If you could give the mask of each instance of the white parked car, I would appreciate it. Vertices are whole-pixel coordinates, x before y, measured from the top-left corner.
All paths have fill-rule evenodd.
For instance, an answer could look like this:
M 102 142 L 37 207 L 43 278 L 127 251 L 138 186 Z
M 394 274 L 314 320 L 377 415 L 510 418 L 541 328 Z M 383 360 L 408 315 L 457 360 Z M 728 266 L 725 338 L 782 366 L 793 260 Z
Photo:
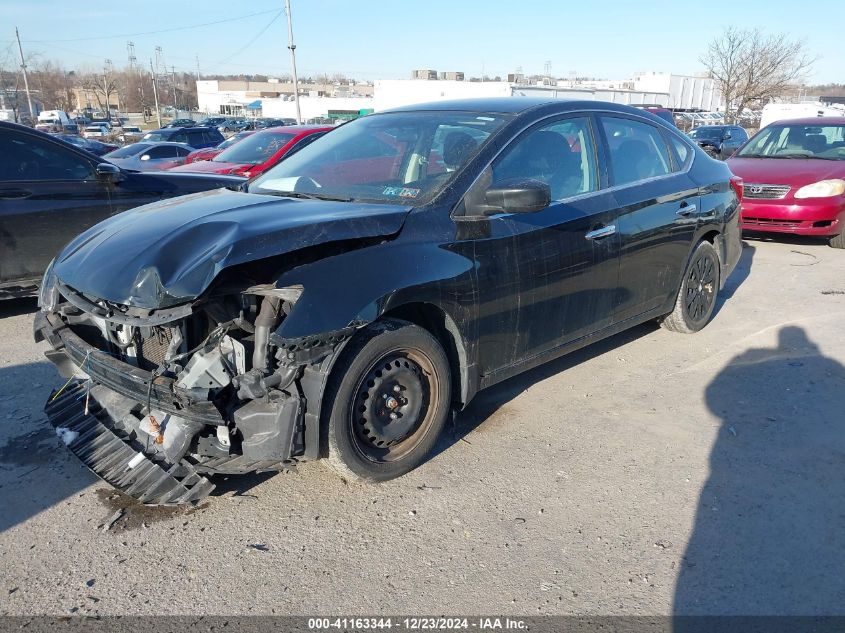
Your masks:
M 101 124 L 97 124 L 91 125 L 85 127 L 81 135 L 85 138 L 100 138 L 105 137 L 109 135 L 109 129 L 107 125 Z
M 140 140 L 144 136 L 145 132 L 140 127 L 134 126 L 123 126 L 119 135 L 120 140 L 125 143 L 133 143 Z

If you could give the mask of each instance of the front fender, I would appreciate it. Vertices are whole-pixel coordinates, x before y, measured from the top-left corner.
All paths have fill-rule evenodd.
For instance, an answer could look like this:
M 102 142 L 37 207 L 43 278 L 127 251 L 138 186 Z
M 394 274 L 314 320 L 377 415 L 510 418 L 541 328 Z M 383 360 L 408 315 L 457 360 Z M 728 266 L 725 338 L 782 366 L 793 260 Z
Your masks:
M 435 243 L 391 241 L 359 250 L 354 250 L 298 267 L 284 274 L 275 284 L 279 287 L 301 285 L 304 289 L 295 306 L 276 332 L 276 336 L 282 339 L 297 339 L 359 327 L 375 320 L 393 308 L 412 301 L 433 304 L 451 316 L 459 324 L 469 323 L 473 317 L 475 305 L 474 263 L 469 248 L 464 253 L 461 244 L 439 245 Z

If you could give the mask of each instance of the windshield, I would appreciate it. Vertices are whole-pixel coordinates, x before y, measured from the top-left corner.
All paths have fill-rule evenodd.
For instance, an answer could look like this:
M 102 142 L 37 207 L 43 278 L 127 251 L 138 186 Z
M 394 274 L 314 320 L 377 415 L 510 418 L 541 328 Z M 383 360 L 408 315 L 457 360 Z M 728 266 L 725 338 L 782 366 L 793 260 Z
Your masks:
M 400 112 L 367 116 L 343 125 L 285 160 L 249 185 L 249 192 L 266 193 L 300 193 L 323 197 L 364 200 L 397 204 L 414 205 L 424 204 L 442 190 L 485 142 L 507 119 L 503 115 L 454 112 Z
M 254 134 L 247 137 L 236 143 L 213 158 L 213 161 L 218 162 L 248 164 L 257 164 L 262 163 L 268 159 L 294 138 L 293 134 L 268 131 Z
M 692 130 L 689 134 L 689 136 L 695 139 L 721 139 L 724 131 L 720 128 L 699 128 Z
M 140 154 L 152 145 L 148 143 L 137 143 L 120 148 L 105 155 L 104 158 L 126 158 Z
M 745 157 L 790 158 L 809 158 L 833 160 L 845 160 L 845 125 L 813 125 L 784 123 L 767 126 L 751 139 L 737 155 Z
M 124 132 L 135 133 L 139 133 L 143 131 L 138 127 L 124 127 L 123 130 Z

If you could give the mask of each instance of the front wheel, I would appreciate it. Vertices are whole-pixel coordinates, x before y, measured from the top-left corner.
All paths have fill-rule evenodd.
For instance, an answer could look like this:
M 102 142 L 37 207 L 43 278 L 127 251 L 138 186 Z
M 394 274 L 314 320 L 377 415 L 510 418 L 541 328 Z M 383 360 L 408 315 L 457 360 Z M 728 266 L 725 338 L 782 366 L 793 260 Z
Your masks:
M 327 437 L 329 465 L 342 476 L 357 481 L 385 481 L 403 475 L 422 463 L 434 446 L 447 419 L 451 404 L 451 380 L 449 364 L 442 346 L 428 331 L 405 321 L 389 319 L 370 325 L 357 334 L 344 351 L 332 373 L 323 408 Z
M 684 274 L 673 311 L 662 320 L 661 325 L 672 332 L 692 333 L 700 330 L 706 325 L 713 313 L 720 284 L 720 264 L 717 252 L 710 242 L 702 241 L 695 249 Z

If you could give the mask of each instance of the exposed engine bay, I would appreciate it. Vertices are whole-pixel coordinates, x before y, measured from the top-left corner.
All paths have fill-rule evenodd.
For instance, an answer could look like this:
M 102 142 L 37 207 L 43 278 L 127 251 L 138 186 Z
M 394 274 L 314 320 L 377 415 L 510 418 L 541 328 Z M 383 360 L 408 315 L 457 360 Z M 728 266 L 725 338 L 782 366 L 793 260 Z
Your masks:
M 328 370 L 320 365 L 355 328 L 308 340 L 283 340 L 275 333 L 302 293 L 302 287 L 253 286 L 237 294 L 215 294 L 186 305 L 159 310 L 133 308 L 87 296 L 57 281 L 41 298 L 43 311 L 36 320 L 36 336 L 50 341 L 55 349 L 47 353 L 69 382 L 50 397 L 46 409 L 53 425 L 81 435 L 70 447 L 95 472 L 113 484 L 147 503 L 180 503 L 205 497 L 214 487 L 203 475 L 218 473 L 239 473 L 289 468 L 302 459 L 318 457 L 319 395 Z M 103 442 L 111 447 L 100 456 L 91 451 L 90 437 L 109 432 L 132 449 L 129 453 L 118 451 L 111 438 Z M 310 396 L 314 402 L 310 417 L 311 450 L 306 454 L 306 405 Z M 128 476 L 147 459 L 160 468 L 139 477 Z

